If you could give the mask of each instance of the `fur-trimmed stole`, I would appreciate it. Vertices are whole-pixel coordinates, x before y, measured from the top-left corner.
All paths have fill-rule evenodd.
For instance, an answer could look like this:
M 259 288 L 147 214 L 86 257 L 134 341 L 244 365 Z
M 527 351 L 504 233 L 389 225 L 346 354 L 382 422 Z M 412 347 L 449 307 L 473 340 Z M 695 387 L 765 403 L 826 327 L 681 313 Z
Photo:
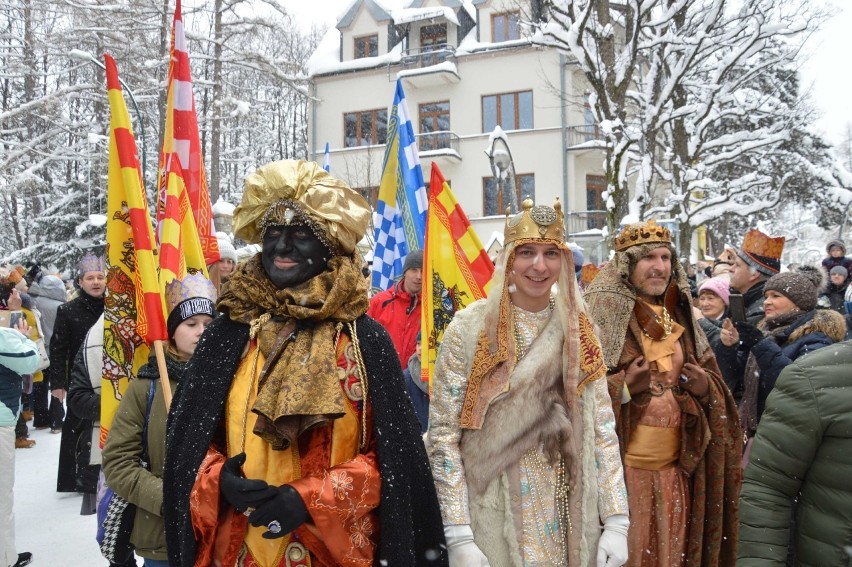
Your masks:
M 482 495 L 492 481 L 514 464 L 530 449 L 542 445 L 548 457 L 555 458 L 562 452 L 560 432 L 571 429 L 571 421 L 562 391 L 562 352 L 563 334 L 559 318 L 553 315 L 525 355 L 512 370 L 509 390 L 495 398 L 487 409 L 482 428 L 464 430 L 460 446 L 468 487 L 473 495 Z

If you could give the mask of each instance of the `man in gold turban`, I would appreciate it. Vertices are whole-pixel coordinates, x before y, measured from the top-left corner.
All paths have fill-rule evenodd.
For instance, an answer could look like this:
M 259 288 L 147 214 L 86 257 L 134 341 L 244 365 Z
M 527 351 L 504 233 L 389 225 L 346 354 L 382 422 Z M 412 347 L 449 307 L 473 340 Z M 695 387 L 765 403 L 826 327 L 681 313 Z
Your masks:
M 488 296 L 459 312 L 447 328 L 435 368 L 427 445 L 438 490 L 451 567 L 522 567 L 529 565 L 584 567 L 619 567 L 627 555 L 628 506 L 601 349 L 578 289 L 572 253 L 564 241 L 564 222 L 561 206 L 536 206 L 527 198 L 520 213 L 505 220 L 504 241 Z
M 591 316 L 605 338 L 603 352 L 622 458 L 632 521 L 629 534 L 629 567 L 672 567 L 688 565 L 733 565 L 736 561 L 737 517 L 742 439 L 734 401 L 722 379 L 712 349 L 693 316 L 691 295 L 685 272 L 677 261 L 669 230 L 652 221 L 625 226 L 615 239 L 616 253 L 585 292 Z
M 400 365 L 387 332 L 365 314 L 368 308 L 367 283 L 361 273 L 362 259 L 355 246 L 367 229 L 370 209 L 362 197 L 313 162 L 280 161 L 266 165 L 248 177 L 243 198 L 234 215 L 235 236 L 249 243 L 262 243 L 262 251 L 236 268 L 216 305 L 223 314 L 210 325 L 198 344 L 170 417 L 164 476 L 164 509 L 170 565 L 306 566 L 359 565 L 445 565 L 446 560 L 435 491 L 413 409 L 407 398 Z

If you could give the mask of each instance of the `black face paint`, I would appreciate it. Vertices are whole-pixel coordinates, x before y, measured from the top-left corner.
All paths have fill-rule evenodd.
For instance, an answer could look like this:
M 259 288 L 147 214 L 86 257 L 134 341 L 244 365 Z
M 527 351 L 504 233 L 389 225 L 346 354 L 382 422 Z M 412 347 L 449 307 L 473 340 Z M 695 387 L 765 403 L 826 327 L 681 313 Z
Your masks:
M 304 282 L 326 270 L 331 253 L 306 225 L 272 225 L 264 231 L 261 257 L 264 270 L 277 288 L 281 289 L 295 286 Z

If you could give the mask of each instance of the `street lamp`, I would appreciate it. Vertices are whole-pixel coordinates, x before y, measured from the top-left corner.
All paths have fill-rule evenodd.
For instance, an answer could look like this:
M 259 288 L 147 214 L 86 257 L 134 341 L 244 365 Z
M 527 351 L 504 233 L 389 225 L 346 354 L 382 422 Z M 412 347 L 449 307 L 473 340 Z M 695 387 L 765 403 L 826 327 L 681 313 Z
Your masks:
M 492 174 L 497 184 L 498 194 L 502 197 L 504 204 L 508 204 L 511 213 L 515 213 L 519 211 L 518 197 L 515 185 L 515 171 L 512 156 L 504 132 L 498 124 L 490 136 L 490 146 L 484 151 L 489 158 Z
M 141 164 L 143 183 L 144 184 L 146 169 L 146 146 L 144 122 L 140 111 L 132 90 L 125 82 L 124 80 L 119 77 L 119 81 L 124 90 L 128 95 L 133 105 L 139 127 L 141 139 L 140 143 L 142 156 Z M 77 49 L 71 49 L 68 54 L 71 58 L 92 63 L 105 71 L 107 66 L 89 52 Z

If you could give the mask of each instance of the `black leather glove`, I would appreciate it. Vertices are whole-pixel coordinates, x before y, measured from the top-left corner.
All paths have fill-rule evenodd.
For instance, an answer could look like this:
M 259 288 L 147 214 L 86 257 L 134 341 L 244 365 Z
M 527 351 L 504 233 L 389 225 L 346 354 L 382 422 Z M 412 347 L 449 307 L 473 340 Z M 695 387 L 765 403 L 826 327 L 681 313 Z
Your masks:
M 309 519 L 309 514 L 300 495 L 292 486 L 286 484 L 277 488 L 275 496 L 258 506 L 249 516 L 249 522 L 256 527 L 265 526 L 268 531 L 263 534 L 263 538 L 272 539 L 283 537 L 296 529 Z
M 739 336 L 740 341 L 744 348 L 749 349 L 749 350 L 759 342 L 765 338 L 763 332 L 755 326 L 747 322 L 736 322 L 734 324 Z
M 255 508 L 276 495 L 277 489 L 269 485 L 264 480 L 252 480 L 244 478 L 241 473 L 240 468 L 246 461 L 246 454 L 243 452 L 227 460 L 221 469 L 220 478 L 220 491 L 226 500 L 240 512 L 244 511 L 249 508 Z

